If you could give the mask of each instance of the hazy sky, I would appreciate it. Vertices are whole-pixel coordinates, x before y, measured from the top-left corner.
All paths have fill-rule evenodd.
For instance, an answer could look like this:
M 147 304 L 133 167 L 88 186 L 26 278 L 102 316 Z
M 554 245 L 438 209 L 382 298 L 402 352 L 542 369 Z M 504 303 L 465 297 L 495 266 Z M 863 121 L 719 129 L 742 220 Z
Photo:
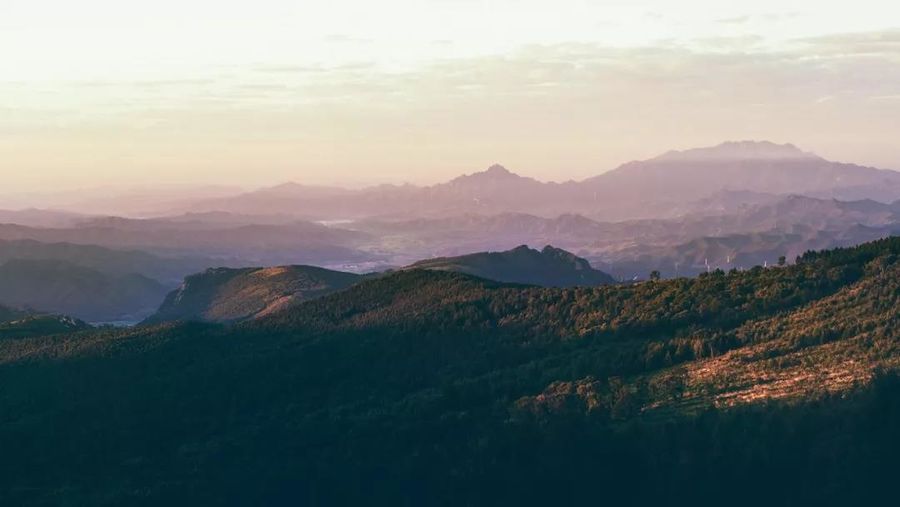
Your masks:
M 750 1 L 668 0 L 591 1 L 363 0 L 295 1 L 281 0 L 1 0 L 0 5 L 0 174 L 5 193 L 109 184 L 218 183 L 254 186 L 291 180 L 310 183 L 434 182 L 499 162 L 520 173 L 546 180 L 581 178 L 603 172 L 626 160 L 649 157 L 664 151 L 746 138 L 790 142 L 829 158 L 900 169 L 900 4 L 892 0 L 819 1 L 761 0 Z

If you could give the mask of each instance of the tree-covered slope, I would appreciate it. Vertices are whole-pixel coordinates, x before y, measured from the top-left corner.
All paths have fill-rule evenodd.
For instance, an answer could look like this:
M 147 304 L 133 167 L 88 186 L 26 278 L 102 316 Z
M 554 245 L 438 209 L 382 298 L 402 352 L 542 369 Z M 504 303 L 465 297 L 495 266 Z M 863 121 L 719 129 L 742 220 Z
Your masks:
M 677 505 L 850 503 L 882 501 L 898 466 L 900 397 L 895 377 L 900 239 L 894 238 L 853 248 L 806 255 L 795 265 L 629 285 L 556 289 L 510 285 L 452 272 L 409 270 L 363 281 L 349 288 L 237 326 L 174 324 L 15 340 L 0 340 L 0 500 L 10 504 L 348 504 L 415 505 L 552 504 Z
M 58 315 L 46 315 L 24 310 L 12 308 L 0 305 L 0 339 L 7 338 L 22 338 L 42 336 L 56 334 L 63 334 L 91 329 L 89 325 L 82 321 L 70 317 Z
M 180 287 L 168 295 L 156 313 L 146 320 L 145 324 L 173 321 L 183 321 L 232 322 L 261 317 L 295 305 L 303 301 L 316 298 L 348 287 L 362 279 L 360 275 L 309 266 L 281 266 L 266 268 L 213 268 L 186 278 Z
M 84 322 L 70 317 L 54 315 L 31 315 L 21 318 L 0 323 L 0 339 L 9 338 L 27 338 L 51 335 L 64 334 L 91 329 L 91 326 Z
M 591 286 L 614 283 L 614 279 L 609 275 L 601 271 L 593 269 L 587 261 L 568 252 L 548 245 L 539 251 L 523 245 L 511 250 L 500 252 L 483 252 L 453 257 L 443 257 L 420 261 L 413 264 L 405 269 L 422 269 L 458 272 L 469 274 L 497 281 L 530 284 L 550 287 Z

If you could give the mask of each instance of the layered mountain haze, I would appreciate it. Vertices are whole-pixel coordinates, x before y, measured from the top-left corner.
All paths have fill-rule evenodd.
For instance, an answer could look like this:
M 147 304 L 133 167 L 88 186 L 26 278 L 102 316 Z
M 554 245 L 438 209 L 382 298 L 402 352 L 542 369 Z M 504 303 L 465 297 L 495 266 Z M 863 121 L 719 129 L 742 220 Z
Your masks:
M 467 214 L 444 218 L 404 220 L 379 220 L 369 219 L 356 221 L 343 226 L 366 232 L 377 241 L 368 248 L 374 251 L 387 253 L 394 252 L 396 263 L 405 264 L 427 257 L 442 256 L 456 256 L 479 251 L 500 251 L 524 244 L 551 244 L 570 249 L 583 247 L 589 239 L 605 237 L 615 225 L 596 222 L 580 215 L 566 214 L 551 219 L 523 213 L 503 213 L 494 215 Z
M 0 265 L 0 304 L 43 312 L 69 315 L 92 322 L 120 321 L 137 321 L 152 313 L 167 292 L 167 288 L 155 280 L 137 274 L 123 275 L 111 275 L 62 261 L 48 260 L 14 259 Z
M 781 161 L 822 159 L 813 153 L 803 151 L 791 143 L 783 144 L 778 144 L 767 141 L 729 141 L 713 147 L 708 147 L 685 150 L 681 151 L 673 150 L 659 156 L 654 160 L 661 161 L 688 162 L 726 162 L 736 160 L 746 160 L 763 161 L 770 160 Z
M 541 182 L 514 174 L 500 165 L 493 165 L 484 171 L 458 177 L 448 182 L 427 187 L 384 185 L 357 190 L 342 189 L 335 187 L 312 187 L 291 182 L 229 198 L 197 203 L 193 208 L 198 211 L 219 210 L 238 213 L 259 214 L 282 213 L 313 219 L 341 217 L 346 219 L 364 217 L 396 217 L 402 215 L 427 215 L 454 214 L 462 211 L 492 213 L 508 211 L 524 211 L 535 205 L 546 206 L 551 193 L 563 196 L 567 185 Z
M 443 206 L 442 214 L 457 212 L 468 203 L 468 210 L 477 213 L 529 212 L 539 214 L 546 213 L 555 214 L 560 208 L 561 199 L 565 199 L 568 193 L 574 193 L 574 183 L 546 183 L 514 173 L 497 163 L 483 171 L 458 177 L 448 182 L 430 187 L 423 192 L 422 201 L 419 205 L 421 210 L 427 213 L 431 202 L 437 207 Z
M 0 492 L 0 506 L 545 507 L 835 507 L 900 505 L 900 149 L 900 2 L 789 1 L 388 0 L 234 1 L 0 0 Z
M 900 219 L 895 173 L 825 161 L 793 146 L 743 142 L 667 154 L 580 182 L 544 183 L 497 166 L 429 187 L 387 185 L 356 190 L 288 184 L 248 193 L 197 200 L 163 217 L 71 215 L 31 210 L 3 215 L 14 223 L 0 225 L 0 340 L 1 411 L 2 503 L 100 503 L 397 504 L 430 504 L 438 491 L 447 504 L 544 504 L 597 502 L 598 480 L 605 500 L 619 504 L 661 504 L 678 498 L 695 505 L 756 483 L 779 489 L 789 499 L 857 501 L 860 490 L 877 493 L 890 481 L 870 472 L 869 463 L 893 463 L 900 451 L 894 428 L 900 423 L 898 305 L 900 242 Z M 145 319 L 126 330 L 84 323 Z M 786 477 L 800 477 L 808 493 L 798 494 Z M 683 484 L 705 484 L 697 494 L 685 494 Z M 835 468 L 822 475 L 820 454 Z
M 326 205 L 330 201 L 352 195 L 354 191 L 337 187 L 326 187 L 310 186 L 292 182 L 282 184 L 234 196 L 230 196 L 209 200 L 203 200 L 191 205 L 191 209 L 202 212 L 212 210 L 223 212 L 254 215 L 279 214 L 298 215 L 302 216 L 306 215 L 304 210 L 316 204 Z M 318 216 L 314 211 L 311 216 Z
M 662 277 L 692 276 L 716 270 L 748 269 L 756 266 L 775 265 L 782 256 L 788 264 L 807 251 L 838 247 L 845 247 L 900 234 L 900 224 L 889 227 L 870 227 L 855 225 L 846 229 L 832 230 L 819 230 L 804 226 L 798 226 L 781 230 L 696 238 L 685 243 L 670 245 L 642 245 L 630 246 L 598 255 L 594 263 L 621 279 L 642 279 L 652 270 L 660 271 Z
M 713 147 L 667 153 L 652 159 L 627 163 L 613 170 L 582 181 L 544 182 L 518 175 L 499 165 L 493 165 L 484 171 L 458 177 L 447 182 L 424 187 L 385 185 L 354 190 L 331 187 L 315 187 L 289 183 L 231 197 L 195 203 L 191 211 L 224 211 L 247 214 L 286 214 L 313 220 L 373 217 L 399 218 L 413 216 L 436 217 L 468 213 L 490 214 L 503 213 L 529 213 L 547 217 L 577 212 L 603 221 L 670 216 L 671 211 L 688 202 L 703 199 L 723 190 L 771 194 L 793 194 L 845 200 L 872 199 L 887 203 L 900 199 L 900 173 L 849 164 L 832 162 L 788 144 L 782 145 L 766 142 L 729 142 Z
M 49 209 L 33 209 L 9 210 L 0 210 L 0 224 L 15 224 L 33 227 L 68 227 L 76 225 L 87 219 L 89 215 L 60 211 Z
M 660 270 L 664 276 L 690 276 L 713 269 L 745 269 L 756 265 L 773 264 L 783 255 L 789 262 L 806 251 L 849 246 L 900 234 L 900 216 L 897 203 L 885 204 L 874 201 L 841 201 L 791 195 L 770 200 L 766 204 L 745 206 L 721 215 L 704 212 L 677 220 L 627 222 L 620 234 L 613 234 L 582 249 L 583 254 L 598 266 L 621 278 L 642 277 L 651 270 Z
M 169 185 L 132 187 L 122 188 L 108 187 L 92 189 L 82 189 L 54 194 L 39 195 L 36 200 L 43 207 L 51 207 L 94 216 L 119 215 L 134 217 L 150 217 L 177 214 L 188 208 L 197 200 L 221 198 L 238 194 L 244 191 L 240 186 L 212 185 Z
M 137 250 L 125 250 L 113 249 L 87 244 L 59 243 L 46 243 L 28 239 L 24 240 L 0 240 L 0 264 L 17 259 L 26 259 L 38 261 L 59 261 L 115 276 L 138 274 L 154 279 L 166 286 L 176 286 L 187 275 L 203 270 L 219 261 L 211 258 L 184 256 L 160 256 Z
M 695 274 L 706 270 L 706 258 L 712 268 L 748 267 L 776 262 L 781 255 L 791 260 L 806 251 L 854 244 L 890 236 L 900 229 L 897 203 L 885 204 L 874 201 L 847 201 L 743 192 L 719 192 L 710 198 L 683 205 L 684 213 L 678 218 L 601 222 L 574 213 L 547 218 L 527 214 L 467 215 L 446 218 L 397 221 L 381 220 L 363 220 L 344 225 L 367 233 L 378 241 L 365 250 L 393 256 L 395 263 L 402 264 L 430 256 L 459 256 L 474 251 L 501 251 L 519 244 L 551 244 L 573 252 L 620 278 L 645 278 L 651 270 L 661 269 L 664 276 Z M 711 241 L 731 243 L 730 249 L 714 252 L 706 251 L 702 245 Z M 760 240 L 769 246 L 760 250 Z
M 775 264 L 783 256 L 790 262 L 808 250 L 848 246 L 889 236 L 900 231 L 899 173 L 831 162 L 796 147 L 765 142 L 732 142 L 713 147 L 667 153 L 653 159 L 629 163 L 590 179 L 550 184 L 516 174 L 499 165 L 431 186 L 389 185 L 352 189 L 288 183 L 245 193 L 223 189 L 202 193 L 161 217 L 102 216 L 38 209 L 1 212 L 0 262 L 26 260 L 63 262 L 113 278 L 144 276 L 171 290 L 187 275 L 215 267 L 238 268 L 307 265 L 360 273 L 410 266 L 458 270 L 487 278 L 543 285 L 595 284 L 611 281 L 584 269 L 573 275 L 525 250 L 505 258 L 472 252 L 507 252 L 519 245 L 553 245 L 581 258 L 617 279 L 639 280 L 658 270 L 663 277 L 688 276 L 717 269 L 749 269 L 756 265 Z M 96 313 L 84 306 L 71 314 L 84 318 L 115 314 L 102 299 L 96 299 Z M 34 290 L 51 291 L 48 279 Z M 72 310 L 55 305 L 42 311 Z M 145 308 L 126 314 L 147 316 Z M 152 200 L 149 193 L 141 193 L 143 204 Z M 155 309 L 162 303 L 162 297 L 148 306 Z M 233 318 L 248 318 L 238 311 Z
M 828 161 L 811 153 L 804 152 L 792 145 L 745 141 L 725 143 L 715 147 L 673 152 L 645 161 L 629 162 L 614 170 L 583 182 L 585 186 L 592 188 L 607 206 L 600 213 L 618 213 L 619 218 L 641 218 L 660 213 L 665 209 L 686 202 L 707 198 L 715 193 L 728 190 L 770 194 L 791 194 L 847 200 L 872 199 L 889 203 L 900 198 L 900 172 Z M 619 211 L 608 209 L 615 206 L 625 206 Z
M 281 264 L 287 262 L 336 263 L 351 263 L 376 259 L 377 255 L 365 254 L 356 249 L 367 239 L 363 233 L 329 227 L 309 222 L 293 220 L 285 223 L 239 224 L 223 223 L 216 214 L 212 222 L 199 220 L 135 219 L 112 217 L 93 219 L 70 228 L 40 228 L 9 224 L 0 224 L 0 240 L 30 240 L 46 243 L 67 243 L 79 245 L 94 245 L 112 249 L 138 250 L 164 256 L 214 258 L 227 265 Z

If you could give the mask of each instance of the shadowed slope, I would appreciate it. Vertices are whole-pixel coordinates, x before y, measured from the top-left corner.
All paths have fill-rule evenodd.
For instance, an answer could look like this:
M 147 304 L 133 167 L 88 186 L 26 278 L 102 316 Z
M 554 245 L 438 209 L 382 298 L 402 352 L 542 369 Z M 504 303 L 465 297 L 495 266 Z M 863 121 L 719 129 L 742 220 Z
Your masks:
M 69 315 L 90 321 L 103 321 L 139 319 L 150 313 L 166 294 L 166 288 L 155 280 L 139 275 L 111 275 L 62 261 L 44 260 L 14 259 L 0 265 L 0 303 L 16 307 L 24 307 L 39 311 Z
M 548 286 L 566 287 L 579 285 L 590 286 L 614 283 L 613 278 L 605 273 L 593 269 L 587 261 L 563 250 L 548 245 L 541 251 L 531 249 L 524 245 L 505 252 L 487 252 L 470 254 L 456 257 L 447 257 L 425 260 L 410 265 L 405 269 L 422 269 L 460 272 L 498 281 Z
M 241 325 L 179 324 L 0 342 L 0 448 L 0 498 L 13 505 L 69 503 L 327 504 L 444 505 L 589 503 L 601 498 L 617 504 L 719 504 L 730 491 L 757 502 L 772 494 L 795 506 L 818 499 L 872 499 L 864 494 L 889 490 L 885 477 L 895 469 L 900 400 L 896 390 L 879 388 L 877 368 L 893 368 L 897 357 L 896 314 L 900 238 L 804 256 L 797 265 L 622 286 L 542 288 L 499 283 L 455 272 L 407 270 L 363 281 L 347 289 Z M 795 390 L 787 397 L 765 387 L 795 376 L 802 367 L 802 384 L 814 387 L 820 378 L 837 379 L 821 389 Z M 845 383 L 831 373 L 845 366 L 855 380 Z M 763 403 L 785 399 L 798 402 L 792 406 Z M 831 387 L 846 399 L 830 398 Z M 768 487 L 746 489 L 748 481 Z

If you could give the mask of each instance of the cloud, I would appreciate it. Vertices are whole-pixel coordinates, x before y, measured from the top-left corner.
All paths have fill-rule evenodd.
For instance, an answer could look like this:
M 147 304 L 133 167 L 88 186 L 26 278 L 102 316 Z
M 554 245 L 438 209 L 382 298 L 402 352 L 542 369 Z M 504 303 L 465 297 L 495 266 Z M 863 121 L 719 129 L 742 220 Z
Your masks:
M 863 55 L 873 55 L 889 57 L 895 60 L 900 59 L 900 28 L 881 31 L 837 34 L 800 39 L 796 39 L 797 43 L 805 46 L 807 50 L 815 54 L 827 56 Z
M 713 51 L 746 51 L 757 50 L 762 47 L 766 41 L 763 37 L 753 34 L 748 34 L 744 35 L 709 37 L 691 40 L 691 45 Z
M 754 17 L 749 15 L 740 16 L 720 19 L 716 20 L 716 22 L 724 24 L 744 24 L 750 22 Z
M 746 25 L 754 23 L 771 23 L 799 17 L 803 14 L 795 11 L 793 12 L 752 14 L 716 19 L 716 23 L 728 25 Z
M 194 88 L 197 93 L 167 94 L 161 97 L 204 107 L 230 103 L 250 107 L 294 107 L 319 104 L 367 109 L 381 109 L 394 106 L 431 110 L 443 104 L 514 104 L 524 99 L 554 102 L 561 108 L 576 102 L 604 103 L 615 109 L 626 103 L 640 108 L 649 103 L 671 108 L 664 100 L 695 104 L 701 111 L 712 105 L 738 111 L 745 106 L 794 109 L 805 103 L 823 104 L 826 98 L 880 97 L 893 95 L 900 86 L 900 68 L 882 62 L 900 59 L 900 30 L 874 33 L 848 34 L 796 40 L 784 47 L 772 50 L 756 35 L 699 39 L 682 43 L 668 42 L 655 46 L 620 48 L 588 43 L 525 46 L 510 54 L 441 60 L 409 70 L 389 72 L 367 62 L 339 65 L 267 65 L 215 79 L 191 79 L 82 84 L 88 87 L 111 86 L 132 87 L 136 94 L 175 87 Z
M 257 66 L 251 69 L 252 72 L 278 74 L 325 74 L 344 71 L 371 69 L 375 69 L 375 64 L 371 62 L 356 62 L 337 65 L 269 65 Z
M 547 101 L 564 108 L 574 103 L 589 102 L 619 109 L 626 103 L 638 108 L 650 103 L 669 108 L 664 101 L 695 102 L 700 111 L 713 107 L 739 111 L 745 106 L 767 105 L 789 111 L 803 104 L 824 104 L 824 98 L 842 97 L 842 101 L 894 95 L 900 86 L 900 66 L 883 64 L 887 61 L 900 62 L 900 30 L 847 34 L 793 40 L 784 47 L 770 49 L 758 35 L 699 39 L 680 43 L 668 41 L 652 46 L 624 48 L 582 43 L 525 46 L 509 54 L 440 60 L 404 71 L 387 71 L 367 62 L 333 65 L 259 65 L 213 77 L 155 80 L 80 82 L 77 87 L 96 90 L 96 100 L 115 100 L 135 108 L 218 107 L 230 104 L 236 107 L 272 108 L 323 105 L 377 110 L 389 107 L 433 109 L 462 102 L 471 107 L 480 104 L 490 107 L 527 100 Z M 101 88 L 115 88 L 118 94 L 103 92 Z
M 34 144 L 33 160 L 57 146 L 80 146 L 72 158 L 84 167 L 105 163 L 99 154 L 120 148 L 124 159 L 133 151 L 143 153 L 142 164 L 171 163 L 180 168 L 210 166 L 210 174 L 224 166 L 238 175 L 250 163 L 326 171 L 357 171 L 372 179 L 381 174 L 408 174 L 440 163 L 450 174 L 497 159 L 549 180 L 550 168 L 577 168 L 586 172 L 566 176 L 585 177 L 629 159 L 640 158 L 670 149 L 713 144 L 729 138 L 772 138 L 796 143 L 827 156 L 875 165 L 900 166 L 895 147 L 896 119 L 900 113 L 900 68 L 894 31 L 792 40 L 774 49 L 752 36 L 663 43 L 642 47 L 614 47 L 590 43 L 528 45 L 506 54 L 439 60 L 399 72 L 370 65 L 252 65 L 215 76 L 175 80 L 86 83 L 73 92 L 76 108 L 53 104 L 54 90 L 41 90 L 34 106 L 19 100 L 0 116 L 0 129 Z M 11 94 L 0 84 L 0 96 L 22 96 L 21 87 Z M 3 154 L 22 160 L 28 150 Z
M 344 34 L 330 34 L 324 37 L 325 42 L 347 44 L 368 44 L 374 42 L 373 39 L 369 38 L 357 37 Z
M 120 88 L 124 87 L 150 89 L 156 89 L 172 87 L 195 86 L 206 86 L 216 84 L 220 80 L 213 78 L 186 78 L 184 79 L 135 80 L 97 80 L 75 81 L 70 84 L 74 87 L 98 88 L 113 87 Z

